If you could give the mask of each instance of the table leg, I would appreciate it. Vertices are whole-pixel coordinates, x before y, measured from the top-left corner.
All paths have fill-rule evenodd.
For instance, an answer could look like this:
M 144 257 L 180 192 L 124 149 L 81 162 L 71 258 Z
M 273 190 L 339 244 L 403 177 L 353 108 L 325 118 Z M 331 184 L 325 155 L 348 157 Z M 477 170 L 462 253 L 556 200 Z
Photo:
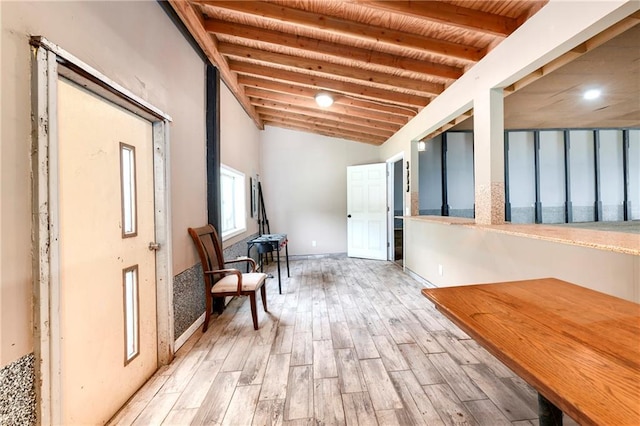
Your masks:
M 561 410 L 539 393 L 538 394 L 538 403 L 539 425 L 542 426 L 562 426 L 563 422 L 562 418 L 563 414 Z
M 288 250 L 288 242 L 289 241 L 285 242 L 285 254 L 286 258 L 287 272 L 287 276 L 290 277 L 289 263 Z
M 281 289 L 281 277 L 280 258 L 280 247 L 278 243 L 277 250 L 277 260 L 278 276 L 279 294 L 282 294 Z
M 252 245 L 248 244 L 247 253 L 247 257 L 250 257 L 250 253 Z M 250 263 L 247 262 L 246 271 L 248 274 L 250 271 L 249 267 Z

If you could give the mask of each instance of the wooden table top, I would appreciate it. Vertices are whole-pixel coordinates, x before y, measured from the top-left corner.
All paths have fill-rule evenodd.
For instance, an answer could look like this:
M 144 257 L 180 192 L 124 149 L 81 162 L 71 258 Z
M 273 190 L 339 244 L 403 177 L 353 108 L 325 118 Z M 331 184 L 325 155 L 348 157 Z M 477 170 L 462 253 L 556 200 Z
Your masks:
M 441 312 L 565 413 L 583 425 L 640 425 L 640 305 L 559 280 L 548 278 L 522 281 L 429 289 L 422 289 L 423 295 L 432 301 Z

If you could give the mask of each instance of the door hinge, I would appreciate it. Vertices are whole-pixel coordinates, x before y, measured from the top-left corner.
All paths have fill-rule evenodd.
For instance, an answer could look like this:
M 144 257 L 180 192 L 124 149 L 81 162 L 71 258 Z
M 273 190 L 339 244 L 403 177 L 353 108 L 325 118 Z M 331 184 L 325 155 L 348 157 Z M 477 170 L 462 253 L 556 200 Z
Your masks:
M 156 251 L 160 250 L 161 246 L 159 243 L 154 242 L 150 242 L 148 246 L 149 250 L 152 251 Z

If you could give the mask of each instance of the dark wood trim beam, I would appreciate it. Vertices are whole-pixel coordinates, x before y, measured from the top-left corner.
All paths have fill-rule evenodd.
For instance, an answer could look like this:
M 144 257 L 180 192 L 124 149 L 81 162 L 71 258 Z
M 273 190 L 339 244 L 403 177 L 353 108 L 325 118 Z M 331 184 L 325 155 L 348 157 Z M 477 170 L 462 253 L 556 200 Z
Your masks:
M 504 168 L 505 190 L 505 222 L 511 222 L 511 211 L 510 196 L 509 157 L 509 132 L 505 130 L 504 135 Z
M 602 221 L 603 217 L 602 218 L 603 212 L 601 194 L 601 177 L 600 144 L 600 134 L 598 129 L 593 130 L 594 161 L 594 173 L 595 177 L 594 182 L 595 196 L 594 211 L 595 217 L 595 221 Z
M 440 135 L 441 139 L 441 191 L 442 195 L 441 216 L 449 216 L 450 212 L 450 207 L 448 203 L 448 184 L 447 161 L 447 154 L 448 150 L 447 137 L 447 133 L 445 132 Z
M 535 216 L 535 223 L 543 223 L 542 213 L 541 194 L 540 169 L 540 133 L 537 129 L 533 132 L 534 138 L 534 172 L 535 194 Z
M 570 163 L 571 165 L 570 150 L 571 146 L 570 139 L 570 130 L 563 130 L 564 142 L 564 166 L 565 188 L 565 223 L 572 223 L 573 221 L 572 199 L 571 194 L 571 174 Z
M 211 63 L 217 67 L 220 73 L 220 76 L 227 85 L 243 108 L 253 120 L 259 129 L 263 129 L 263 126 L 257 114 L 245 95 L 243 89 L 237 82 L 236 76 L 232 73 L 226 60 L 218 50 L 214 39 L 204 30 L 201 16 L 195 12 L 190 2 L 177 0 L 169 0 L 171 5 L 184 23 L 186 27 L 190 29 L 191 33 Z
M 629 175 L 630 163 L 629 155 L 630 149 L 630 145 L 629 130 L 625 128 L 622 132 L 622 143 L 623 165 L 623 219 L 626 221 L 632 220 L 631 203 L 629 199 L 629 193 L 630 179 Z

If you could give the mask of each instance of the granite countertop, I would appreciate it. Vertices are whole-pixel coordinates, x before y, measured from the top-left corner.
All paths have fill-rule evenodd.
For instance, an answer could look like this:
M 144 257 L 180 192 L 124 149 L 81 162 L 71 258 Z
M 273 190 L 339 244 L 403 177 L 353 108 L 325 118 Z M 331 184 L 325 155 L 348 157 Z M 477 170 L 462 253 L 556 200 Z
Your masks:
M 467 218 L 447 216 L 430 216 L 422 215 L 420 216 L 402 216 L 403 219 L 407 219 L 419 221 L 430 222 L 442 224 L 447 225 L 475 225 L 475 220 L 471 218 Z
M 545 240 L 574 245 L 640 256 L 640 238 L 639 234 L 560 226 L 537 224 L 512 224 L 508 223 L 499 225 L 476 225 L 474 219 L 436 216 L 405 216 L 404 219 L 429 222 L 450 225 L 457 225 L 476 228 L 489 231 L 530 238 Z

